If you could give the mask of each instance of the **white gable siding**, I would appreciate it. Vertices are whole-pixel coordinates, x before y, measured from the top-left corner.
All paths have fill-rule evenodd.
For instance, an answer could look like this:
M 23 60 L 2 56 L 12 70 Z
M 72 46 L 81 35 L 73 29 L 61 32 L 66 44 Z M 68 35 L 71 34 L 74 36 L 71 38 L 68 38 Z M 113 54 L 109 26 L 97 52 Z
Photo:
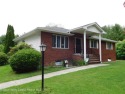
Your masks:
M 97 33 L 101 33 L 100 32 L 95 26 L 90 26 L 86 29 L 89 31 Z
M 26 41 L 24 42 L 30 45 L 38 51 L 40 51 L 40 48 L 39 47 L 41 43 L 41 39 L 40 34 L 36 34 L 32 35 L 24 39 L 19 41 L 19 42 Z
M 30 45 L 37 50 L 40 51 L 40 48 L 39 47 L 41 42 L 40 35 L 41 34 L 35 34 L 37 35 L 33 35 L 29 37 L 26 39 L 25 40 L 26 43 Z

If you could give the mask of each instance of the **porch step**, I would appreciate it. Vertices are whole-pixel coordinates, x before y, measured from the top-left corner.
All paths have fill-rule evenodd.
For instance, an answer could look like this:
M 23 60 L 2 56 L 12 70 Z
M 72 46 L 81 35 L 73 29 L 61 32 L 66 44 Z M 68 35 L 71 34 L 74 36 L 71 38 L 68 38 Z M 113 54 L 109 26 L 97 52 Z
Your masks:
M 89 61 L 88 65 L 89 64 L 93 64 L 102 63 L 99 61 Z
M 89 58 L 91 56 L 95 56 L 93 54 L 89 54 Z
M 101 59 L 97 58 L 89 58 L 90 61 L 99 61 Z
M 89 59 L 99 59 L 99 57 L 89 57 Z
M 89 60 L 89 62 L 100 62 L 100 60 L 98 59 L 94 59 L 96 60 Z
M 99 58 L 100 57 L 93 54 L 90 54 L 89 56 L 89 60 L 88 64 L 92 64 L 101 63 Z

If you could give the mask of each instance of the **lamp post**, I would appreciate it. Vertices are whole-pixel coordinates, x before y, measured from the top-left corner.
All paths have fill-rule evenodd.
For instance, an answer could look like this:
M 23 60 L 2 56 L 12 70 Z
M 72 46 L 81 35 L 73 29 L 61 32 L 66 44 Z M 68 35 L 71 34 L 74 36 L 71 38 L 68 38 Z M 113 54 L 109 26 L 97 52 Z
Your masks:
M 40 47 L 41 55 L 42 53 L 42 59 L 41 57 L 42 61 L 41 59 L 42 63 L 41 61 L 42 69 L 42 81 L 41 85 L 42 83 L 41 89 L 43 92 L 44 88 L 44 52 L 46 49 L 46 45 L 42 43 L 39 47 Z

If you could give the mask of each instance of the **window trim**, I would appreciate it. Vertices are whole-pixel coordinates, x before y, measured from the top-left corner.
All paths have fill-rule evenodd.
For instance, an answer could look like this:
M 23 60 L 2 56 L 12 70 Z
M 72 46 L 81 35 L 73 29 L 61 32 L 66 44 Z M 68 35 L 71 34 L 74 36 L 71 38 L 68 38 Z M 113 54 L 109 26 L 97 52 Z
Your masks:
M 98 49 L 99 48 L 98 45 L 98 40 L 90 40 L 89 43 L 89 48 L 93 48 Z M 96 41 L 96 47 L 92 47 L 91 43 L 93 42 L 91 41 Z
M 109 50 L 113 50 L 113 43 L 111 42 L 106 42 L 106 49 Z M 109 43 L 111 43 L 111 48 L 107 48 L 109 47 L 108 44 Z
M 56 38 L 56 44 L 54 48 L 53 45 L 52 43 L 52 48 L 61 49 L 65 49 L 69 49 L 69 38 L 68 36 L 64 36 L 65 35 L 60 35 L 52 34 L 52 36 L 56 36 L 55 40 Z M 59 36 L 60 37 L 60 47 L 57 47 L 57 36 Z M 61 41 L 62 39 L 61 38 L 63 36 L 64 37 L 64 48 L 61 47 Z M 66 44 L 65 43 L 66 37 L 67 37 L 68 41 L 68 47 L 66 48 L 65 47 Z

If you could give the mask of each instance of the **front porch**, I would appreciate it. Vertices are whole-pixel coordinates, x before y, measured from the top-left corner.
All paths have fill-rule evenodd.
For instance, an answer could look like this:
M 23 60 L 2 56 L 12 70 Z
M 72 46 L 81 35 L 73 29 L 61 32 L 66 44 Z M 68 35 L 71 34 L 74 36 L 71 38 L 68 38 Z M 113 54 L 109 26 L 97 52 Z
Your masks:
M 86 26 L 79 27 L 75 29 L 71 30 L 71 34 L 72 32 L 75 36 L 75 44 L 74 55 L 78 55 L 82 57 L 85 61 L 88 61 L 89 58 L 89 63 L 102 63 L 102 56 L 101 41 L 101 35 L 104 33 L 100 26 L 96 23 L 91 23 L 93 24 L 84 25 Z M 95 40 L 91 39 L 91 36 L 98 36 L 98 40 Z

